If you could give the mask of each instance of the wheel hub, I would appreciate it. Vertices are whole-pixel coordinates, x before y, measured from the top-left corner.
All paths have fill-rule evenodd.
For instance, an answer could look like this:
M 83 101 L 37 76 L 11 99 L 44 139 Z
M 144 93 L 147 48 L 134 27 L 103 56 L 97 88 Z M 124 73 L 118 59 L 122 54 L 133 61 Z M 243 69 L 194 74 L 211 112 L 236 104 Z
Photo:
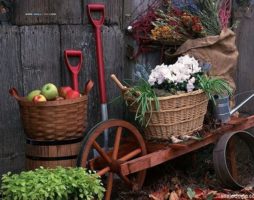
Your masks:
M 110 168 L 112 172 L 117 173 L 119 173 L 120 169 L 120 165 L 121 163 L 120 162 L 116 160 L 112 160 L 112 163 L 110 164 Z

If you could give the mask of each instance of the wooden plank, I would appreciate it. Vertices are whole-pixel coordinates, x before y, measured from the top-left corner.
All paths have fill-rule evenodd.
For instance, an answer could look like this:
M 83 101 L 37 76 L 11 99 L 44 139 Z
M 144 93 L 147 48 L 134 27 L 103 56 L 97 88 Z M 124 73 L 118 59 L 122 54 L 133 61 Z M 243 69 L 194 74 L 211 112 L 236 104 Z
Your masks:
M 159 150 L 155 152 L 146 155 L 127 162 L 123 164 L 120 166 L 122 174 L 126 176 L 126 175 L 140 171 L 156 166 L 165 162 L 173 159 L 191 152 L 201 148 L 210 144 L 214 142 L 218 139 L 219 135 L 212 134 L 201 142 L 195 142 L 190 145 L 188 145 L 188 148 L 180 149 L 181 150 L 176 150 L 170 147 L 163 150 Z
M 241 13 L 237 13 L 236 17 L 240 22 L 240 23 L 237 30 L 237 41 L 236 41 L 239 52 L 239 56 L 237 68 L 237 93 L 245 92 L 246 91 L 253 90 L 254 86 L 254 80 L 252 76 L 254 72 L 253 64 L 254 50 L 254 46 L 249 44 L 251 44 L 254 42 L 254 26 L 253 22 L 254 18 L 253 7 L 247 10 L 243 9 L 238 11 Z M 249 113 L 253 113 L 254 111 L 254 107 L 249 105 L 252 103 L 250 102 L 246 104 L 245 105 L 241 110 L 242 112 Z M 237 103 L 238 103 L 245 99 L 248 94 L 245 94 L 237 98 Z
M 70 77 L 63 60 L 63 50 L 68 49 L 74 48 L 75 49 L 82 50 L 84 59 L 84 63 L 80 72 L 79 82 L 80 90 L 82 90 L 84 85 L 86 81 L 90 79 L 95 82 L 95 86 L 91 92 L 89 96 L 88 121 L 88 130 L 101 120 L 100 111 L 100 105 L 97 72 L 96 51 L 94 35 L 94 31 L 91 26 L 73 25 L 68 26 L 63 25 L 65 26 L 61 26 L 61 51 L 62 61 L 61 65 L 63 85 L 70 85 L 71 83 Z M 108 101 L 109 102 L 115 98 L 120 95 L 120 93 L 112 82 L 110 78 L 110 74 L 113 73 L 117 74 L 121 78 L 123 75 L 122 69 L 123 67 L 123 35 L 121 31 L 118 27 L 115 26 L 111 27 L 103 27 L 103 45 L 104 51 L 105 73 L 105 78 L 107 91 Z M 109 118 L 122 118 L 123 113 L 122 108 L 122 102 L 120 101 L 108 105 L 109 114 Z
M 152 5 L 153 2 L 155 2 L 155 0 L 131 0 L 133 1 L 128 0 L 124 0 L 124 4 L 123 19 L 124 26 L 122 27 L 126 28 L 135 20 L 147 10 L 149 5 Z
M 105 4 L 105 9 L 106 7 L 105 14 L 105 25 L 110 25 L 108 26 L 117 25 L 120 27 L 122 26 L 122 22 L 123 4 L 123 0 L 83 0 L 84 13 L 84 17 L 83 19 L 85 24 L 90 23 L 88 18 L 86 5 L 92 3 L 101 3 Z M 99 16 L 94 16 L 97 17 Z
M 60 35 L 59 31 L 58 26 L 25 26 L 21 28 L 21 60 L 23 72 L 23 78 L 24 94 L 26 95 L 28 92 L 37 88 L 41 88 L 44 84 L 49 83 L 53 83 L 57 86 L 60 86 L 61 71 L 60 68 Z
M 254 116 L 251 116 L 246 123 L 242 124 L 233 125 L 229 124 L 222 127 L 214 132 L 213 132 L 209 134 L 201 141 L 189 141 L 187 142 L 188 148 L 181 149 L 177 150 L 169 147 L 161 150 L 158 149 L 157 151 L 151 153 L 124 163 L 120 166 L 122 174 L 126 176 L 126 175 L 147 169 L 156 166 L 165 162 L 186 154 L 194 151 L 213 143 L 217 141 L 222 134 L 225 134 L 229 132 L 244 130 L 248 129 L 254 125 Z
M 1 82 L 0 86 L 0 90 L 3 96 L 1 100 L 0 123 L 0 176 L 4 173 L 10 171 L 14 172 L 18 172 L 24 169 L 25 162 L 24 151 L 25 144 L 24 143 L 24 135 L 20 120 L 19 112 L 19 108 L 17 103 L 15 99 L 9 95 L 8 91 L 11 87 L 15 87 L 21 92 L 23 91 L 22 76 L 22 72 L 20 62 L 20 41 L 19 28 L 16 26 L 2 26 L 0 30 L 0 42 L 1 46 L 0 51 L 0 78 Z
M 81 24 L 82 20 L 82 4 L 81 0 L 74 0 L 76 1 L 70 0 L 16 0 L 15 4 L 14 19 L 14 23 L 18 25 L 26 25 L 49 24 Z

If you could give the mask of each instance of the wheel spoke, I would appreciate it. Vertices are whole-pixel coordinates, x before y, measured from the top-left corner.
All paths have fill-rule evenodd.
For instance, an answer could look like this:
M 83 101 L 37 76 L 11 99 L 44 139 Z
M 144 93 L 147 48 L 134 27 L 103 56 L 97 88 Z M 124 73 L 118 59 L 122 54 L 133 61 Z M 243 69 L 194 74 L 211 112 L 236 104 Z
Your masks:
M 94 160 L 91 160 L 89 161 L 88 162 L 89 169 L 94 170 Z
M 112 157 L 115 161 L 117 158 L 118 153 L 120 145 L 120 143 L 122 132 L 122 127 L 118 127 L 115 139 L 113 152 Z
M 133 183 L 131 181 L 128 177 L 123 175 L 121 173 L 117 175 L 126 183 L 124 184 L 128 185 L 131 189 L 133 187 Z
M 110 200 L 111 196 L 112 189 L 113 185 L 113 173 L 111 172 L 110 171 L 107 182 L 107 186 L 105 200 Z
M 93 146 L 102 157 L 107 163 L 111 163 L 112 162 L 111 159 L 99 145 L 95 140 L 93 143 Z
M 134 150 L 133 151 L 119 159 L 121 161 L 127 161 L 133 158 L 142 152 L 143 151 L 139 148 Z
M 105 175 L 106 173 L 110 171 L 110 167 L 105 167 L 105 168 L 97 172 L 98 175 L 101 176 Z

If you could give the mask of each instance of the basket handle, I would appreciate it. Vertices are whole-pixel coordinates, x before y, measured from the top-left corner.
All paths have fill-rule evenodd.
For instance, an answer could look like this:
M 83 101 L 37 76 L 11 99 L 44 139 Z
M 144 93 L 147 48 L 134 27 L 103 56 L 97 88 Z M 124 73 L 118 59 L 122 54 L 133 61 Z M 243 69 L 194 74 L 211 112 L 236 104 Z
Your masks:
M 12 88 L 10 89 L 9 90 L 9 94 L 15 98 L 15 99 L 19 101 L 23 100 L 23 99 L 18 93 L 17 89 L 16 88 Z
M 116 74 L 111 74 L 111 78 L 116 84 L 120 89 L 121 90 L 124 92 L 128 90 L 128 88 L 122 84 L 119 80 L 115 75 Z
M 92 89 L 94 85 L 94 82 L 91 80 L 90 80 L 86 82 L 84 90 L 84 94 L 86 95 L 90 94 L 89 93 Z

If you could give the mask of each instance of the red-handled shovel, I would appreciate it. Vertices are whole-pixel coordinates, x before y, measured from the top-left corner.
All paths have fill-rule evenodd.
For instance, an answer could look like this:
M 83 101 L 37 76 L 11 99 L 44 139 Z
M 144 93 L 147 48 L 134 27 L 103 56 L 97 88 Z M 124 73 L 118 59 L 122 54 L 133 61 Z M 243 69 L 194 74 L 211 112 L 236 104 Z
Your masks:
M 95 29 L 96 37 L 96 52 L 97 54 L 98 72 L 99 87 L 101 104 L 102 121 L 104 121 L 108 119 L 107 100 L 105 82 L 105 77 L 104 79 L 105 74 L 104 69 L 103 50 L 102 43 L 101 28 L 103 25 L 105 17 L 105 8 L 104 4 L 88 4 L 87 6 L 87 10 L 88 16 Z M 105 131 L 104 136 L 104 148 L 108 150 L 108 135 L 107 131 Z M 91 14 L 95 12 L 100 13 L 100 19 L 94 19 Z
M 72 74 L 73 88 L 75 91 L 79 91 L 78 82 L 78 74 L 80 71 L 82 64 L 83 59 L 82 56 L 82 51 L 76 50 L 65 50 L 64 53 L 65 62 L 68 68 Z M 74 66 L 70 64 L 69 59 L 71 57 L 78 57 L 79 59 L 78 65 Z

